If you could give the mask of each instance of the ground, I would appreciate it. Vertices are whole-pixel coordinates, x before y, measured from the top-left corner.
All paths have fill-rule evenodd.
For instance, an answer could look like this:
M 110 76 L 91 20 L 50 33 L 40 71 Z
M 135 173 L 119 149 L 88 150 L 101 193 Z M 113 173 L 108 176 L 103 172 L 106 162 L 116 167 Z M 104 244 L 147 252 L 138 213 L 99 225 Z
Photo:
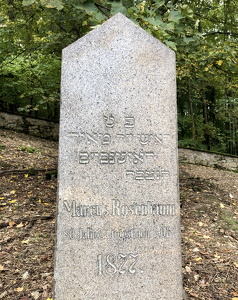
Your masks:
M 56 196 L 57 182 L 55 171 L 57 167 L 57 143 L 10 131 L 0 130 L 0 271 L 0 299 L 9 300 L 45 300 L 52 297 L 55 231 Z M 183 268 L 185 299 L 191 299 L 208 300 L 212 299 L 223 300 L 238 300 L 238 174 L 232 172 L 194 165 L 180 164 L 180 186 Z

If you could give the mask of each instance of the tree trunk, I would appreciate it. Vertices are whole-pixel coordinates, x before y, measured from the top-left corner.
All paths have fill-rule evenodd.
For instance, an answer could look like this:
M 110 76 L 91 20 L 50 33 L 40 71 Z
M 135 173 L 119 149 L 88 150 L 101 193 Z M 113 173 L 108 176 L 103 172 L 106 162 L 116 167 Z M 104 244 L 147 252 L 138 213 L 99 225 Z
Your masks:
M 195 121 L 193 107 L 192 99 L 191 94 L 191 82 L 189 78 L 188 85 L 188 98 L 189 104 L 190 114 L 192 121 L 192 138 L 194 142 L 196 138 L 195 124 Z

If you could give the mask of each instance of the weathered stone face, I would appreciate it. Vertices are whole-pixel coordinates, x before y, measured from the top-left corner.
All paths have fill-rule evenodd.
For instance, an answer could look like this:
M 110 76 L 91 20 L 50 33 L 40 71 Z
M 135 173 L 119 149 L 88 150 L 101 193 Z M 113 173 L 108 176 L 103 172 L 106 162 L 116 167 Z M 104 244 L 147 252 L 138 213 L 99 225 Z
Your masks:
M 175 53 L 141 29 L 121 14 L 117 15 L 68 47 L 63 50 L 59 170 L 57 237 L 55 272 L 55 300 L 87 300 L 91 299 L 106 300 L 141 300 L 149 299 L 182 300 L 180 237 L 178 186 L 176 102 Z

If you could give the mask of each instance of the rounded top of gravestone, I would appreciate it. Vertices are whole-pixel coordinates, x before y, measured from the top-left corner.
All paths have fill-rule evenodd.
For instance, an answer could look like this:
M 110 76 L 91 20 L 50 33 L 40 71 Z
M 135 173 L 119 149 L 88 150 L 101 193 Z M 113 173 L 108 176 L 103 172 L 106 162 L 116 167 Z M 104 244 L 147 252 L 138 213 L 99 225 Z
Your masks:
M 161 53 L 162 53 L 174 56 L 174 51 L 145 31 L 122 14 L 118 13 L 112 17 L 101 25 L 98 26 L 90 32 L 70 45 L 63 49 L 63 53 L 67 55 L 72 55 L 72 53 L 78 53 L 79 50 L 82 53 L 87 50 L 88 46 L 91 49 L 97 48 L 98 46 L 103 47 L 107 50 L 111 48 L 112 50 L 115 46 L 121 49 L 124 44 L 126 50 L 128 47 L 128 45 L 136 45 L 135 41 L 139 42 L 141 43 L 141 47 L 151 44 L 151 46 Z

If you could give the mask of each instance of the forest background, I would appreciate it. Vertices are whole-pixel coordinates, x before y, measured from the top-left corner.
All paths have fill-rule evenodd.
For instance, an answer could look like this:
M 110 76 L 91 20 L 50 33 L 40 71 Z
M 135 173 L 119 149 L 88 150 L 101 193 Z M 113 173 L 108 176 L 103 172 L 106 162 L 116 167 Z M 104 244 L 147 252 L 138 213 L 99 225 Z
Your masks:
M 209 150 L 237 155 L 238 151 L 238 41 L 238 8 L 236 0 L 187 0 L 183 1 L 147 0 L 142 1 L 130 0 L 112 1 L 97 0 L 0 0 L 0 111 L 22 114 L 58 122 L 59 116 L 60 82 L 61 53 L 64 48 L 96 27 L 118 12 L 122 13 L 176 52 L 177 60 L 178 118 L 179 138 L 180 146 Z

